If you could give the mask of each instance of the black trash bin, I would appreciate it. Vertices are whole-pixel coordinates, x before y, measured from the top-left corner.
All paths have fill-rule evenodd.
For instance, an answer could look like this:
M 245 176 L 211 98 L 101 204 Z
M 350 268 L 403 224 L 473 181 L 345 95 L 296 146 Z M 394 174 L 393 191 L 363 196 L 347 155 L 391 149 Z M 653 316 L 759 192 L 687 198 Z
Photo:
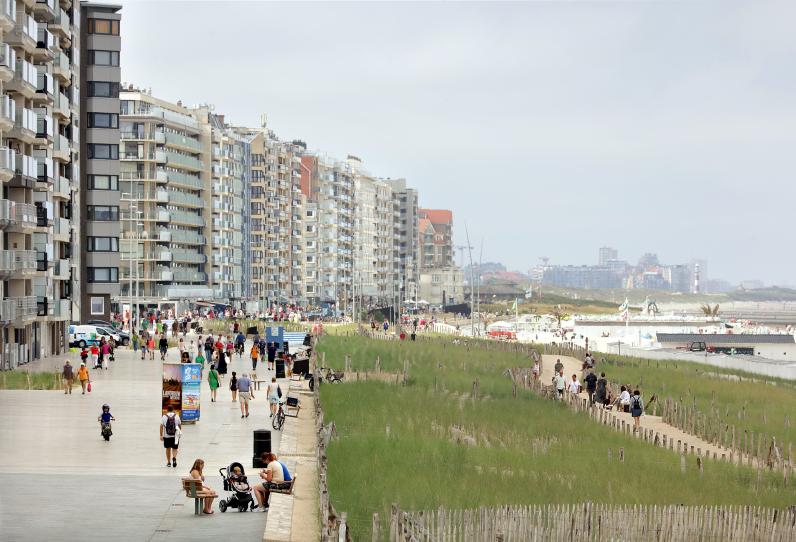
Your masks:
M 262 461 L 261 456 L 264 453 L 271 452 L 271 431 L 265 429 L 253 430 L 253 459 L 252 464 L 253 468 L 265 468 L 267 465 Z

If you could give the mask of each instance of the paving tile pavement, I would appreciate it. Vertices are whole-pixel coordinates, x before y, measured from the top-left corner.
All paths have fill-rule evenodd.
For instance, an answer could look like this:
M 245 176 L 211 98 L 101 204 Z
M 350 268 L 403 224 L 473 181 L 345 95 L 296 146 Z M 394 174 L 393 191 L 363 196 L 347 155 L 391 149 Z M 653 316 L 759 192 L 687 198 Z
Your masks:
M 0 540 L 18 541 L 61 540 L 89 541 L 94 540 L 156 541 L 195 540 L 234 536 L 237 541 L 261 541 L 269 514 L 230 512 L 221 514 L 214 502 L 215 515 L 194 517 L 192 501 L 184 497 L 179 478 L 186 475 L 194 458 L 204 458 L 206 482 L 224 497 L 219 468 L 239 460 L 251 475 L 257 475 L 251 467 L 253 429 L 271 429 L 265 392 L 260 392 L 252 403 L 251 416 L 241 420 L 239 406 L 231 401 L 227 377 L 218 391 L 218 401 L 211 404 L 207 382 L 203 382 L 201 420 L 198 424 L 185 426 L 176 469 L 166 468 L 163 447 L 159 440 L 161 361 L 141 360 L 128 349 L 119 349 L 116 360 L 107 371 L 92 371 L 92 392 L 83 396 L 77 388 L 70 396 L 57 391 L 0 390 Z M 113 436 L 109 444 L 101 439 L 96 419 L 104 402 L 108 402 L 116 419 Z M 234 358 L 229 371 L 251 371 L 248 358 Z M 39 365 L 28 365 L 27 370 L 48 370 L 61 362 L 49 360 Z M 279 451 L 281 433 L 272 431 L 272 449 Z M 271 377 L 258 367 L 258 378 Z M 176 362 L 178 355 L 173 349 L 168 356 Z M 79 364 L 78 355 L 71 355 L 73 364 Z

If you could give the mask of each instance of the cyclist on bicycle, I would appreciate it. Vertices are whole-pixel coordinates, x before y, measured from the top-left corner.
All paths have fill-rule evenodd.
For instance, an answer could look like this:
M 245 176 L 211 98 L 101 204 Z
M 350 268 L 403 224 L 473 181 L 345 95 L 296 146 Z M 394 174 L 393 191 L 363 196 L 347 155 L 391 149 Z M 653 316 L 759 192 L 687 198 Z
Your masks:
M 240 358 L 244 351 L 245 337 L 242 332 L 239 332 L 235 340 L 235 349 Z

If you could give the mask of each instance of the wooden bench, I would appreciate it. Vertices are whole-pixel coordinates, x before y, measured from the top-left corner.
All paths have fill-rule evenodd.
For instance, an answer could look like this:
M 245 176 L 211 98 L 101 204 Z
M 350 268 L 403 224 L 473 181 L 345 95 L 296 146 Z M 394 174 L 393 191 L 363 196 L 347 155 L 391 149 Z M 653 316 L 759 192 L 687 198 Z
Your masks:
M 279 489 L 270 489 L 269 492 L 272 493 L 291 495 L 293 494 L 293 489 L 297 476 L 298 475 L 293 475 L 291 481 L 287 482 L 281 482 L 282 485 L 287 484 L 287 486 Z
M 213 496 L 213 494 L 204 490 L 202 481 L 194 478 L 182 478 L 182 486 L 186 493 L 186 497 L 194 499 L 195 503 L 195 515 L 201 515 L 204 507 L 204 501 L 205 497 Z

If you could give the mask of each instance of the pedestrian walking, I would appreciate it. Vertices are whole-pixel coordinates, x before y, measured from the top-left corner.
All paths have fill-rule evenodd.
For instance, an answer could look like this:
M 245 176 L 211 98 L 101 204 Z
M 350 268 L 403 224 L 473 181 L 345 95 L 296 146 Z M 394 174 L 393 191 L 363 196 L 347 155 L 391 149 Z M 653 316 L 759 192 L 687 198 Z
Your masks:
M 575 395 L 579 394 L 581 389 L 581 385 L 577 378 L 577 374 L 572 374 L 571 380 L 568 384 L 568 390 L 571 394 Z
M 92 344 L 90 348 L 91 357 L 92 363 L 92 368 L 96 370 L 99 366 L 99 356 L 100 350 L 98 344 Z
M 280 396 L 281 396 L 281 390 L 278 385 L 275 377 L 272 377 L 272 380 L 267 389 L 267 395 L 271 412 L 269 417 L 272 417 L 276 414 Z
M 607 402 L 607 380 L 604 372 L 602 372 L 599 378 L 596 383 L 595 400 L 598 404 L 605 406 Z
M 252 390 L 251 381 L 248 376 L 248 374 L 244 372 L 241 377 L 237 382 L 238 393 L 241 412 L 241 418 L 249 417 L 249 401 L 254 398 Z
M 231 376 L 230 385 L 230 389 L 232 397 L 232 401 L 235 402 L 237 401 L 238 390 L 238 386 L 237 384 L 238 380 L 235 371 L 232 371 Z
M 154 334 L 150 334 L 148 341 L 148 349 L 150 356 L 150 360 L 154 360 L 155 345 L 155 341 Z
M 253 344 L 250 353 L 252 365 L 252 370 L 254 371 L 256 370 L 259 354 L 259 348 L 257 344 Z
M 227 366 L 226 357 L 223 352 L 223 350 L 219 350 L 218 355 L 218 359 L 216 363 L 216 366 L 220 380 L 223 380 L 223 376 L 227 374 Z
M 213 359 L 214 341 L 212 335 L 209 335 L 205 340 L 204 346 L 205 352 L 205 359 L 211 364 L 213 363 Z
M 165 333 L 162 333 L 159 342 L 159 348 L 161 356 L 161 361 L 165 361 L 167 355 L 168 349 L 168 340 Z
M 216 401 L 217 388 L 218 390 L 220 377 L 215 365 L 213 365 L 208 373 L 208 381 L 211 393 L 211 403 Z
M 590 369 L 588 374 L 585 378 L 587 395 L 588 395 L 590 403 L 593 404 L 594 402 L 594 396 L 596 391 L 597 385 L 597 377 L 594 372 L 594 371 Z
M 173 406 L 169 405 L 167 409 L 167 413 L 162 416 L 160 426 L 160 439 L 164 445 L 167 462 L 166 467 L 177 467 L 177 453 L 181 432 L 181 422 L 180 418 L 174 411 Z
M 66 360 L 62 372 L 62 377 L 64 384 L 64 388 L 65 394 L 71 394 L 72 390 L 74 377 L 73 368 L 69 360 Z
M 566 386 L 566 380 L 563 373 L 563 368 L 553 377 L 553 382 L 559 398 L 561 400 L 563 400 L 564 391 Z
M 87 390 L 87 387 L 90 381 L 90 375 L 85 363 L 81 363 L 77 376 L 82 388 L 82 394 L 85 394 Z
M 140 338 L 136 331 L 133 331 L 133 334 L 131 340 L 134 352 L 138 352 L 140 342 Z
M 106 370 L 108 369 L 108 365 L 111 353 L 111 347 L 110 342 L 105 342 L 101 347 L 101 364 L 103 369 Z
M 634 431 L 637 432 L 640 430 L 640 418 L 644 411 L 643 402 L 639 390 L 634 390 L 632 399 L 631 400 L 631 406 L 630 410 L 634 423 Z
M 539 360 L 535 361 L 533 366 L 532 369 L 532 373 L 534 381 L 538 380 L 540 375 L 540 371 L 541 369 L 539 361 L 537 361 Z
M 273 370 L 274 368 L 277 349 L 275 341 L 267 344 L 266 348 L 267 356 L 267 370 Z

